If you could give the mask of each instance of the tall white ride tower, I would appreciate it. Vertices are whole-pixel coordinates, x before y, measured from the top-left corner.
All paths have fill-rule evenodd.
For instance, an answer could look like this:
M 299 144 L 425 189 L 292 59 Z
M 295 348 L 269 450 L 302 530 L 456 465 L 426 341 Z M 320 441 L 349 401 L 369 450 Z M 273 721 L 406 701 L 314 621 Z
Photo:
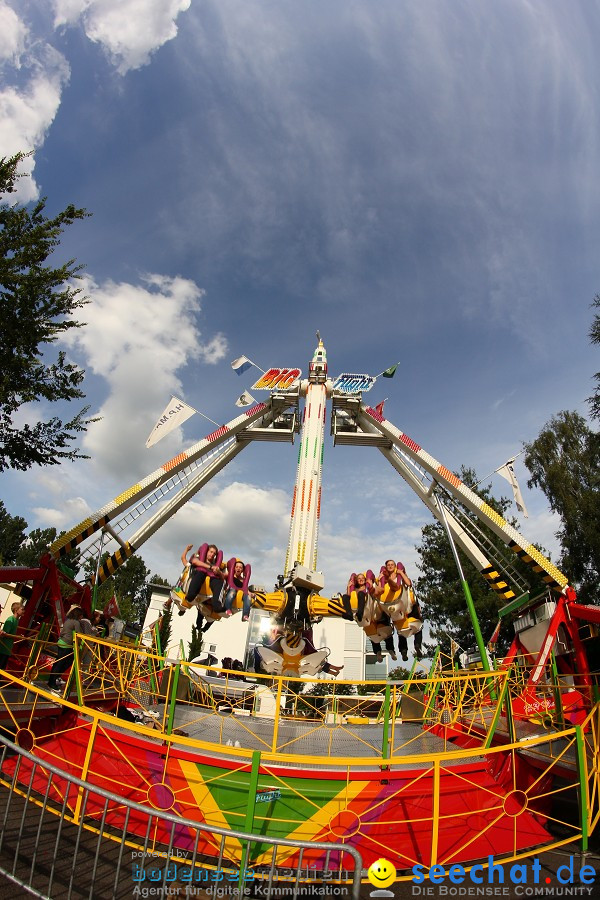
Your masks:
M 318 535 L 321 501 L 324 434 L 327 398 L 331 393 L 331 382 L 327 378 L 327 366 L 326 351 L 317 331 L 318 345 L 309 366 L 308 379 L 301 381 L 300 393 L 305 399 L 296 481 L 293 494 L 290 530 L 283 577 L 288 578 L 295 574 L 294 583 L 301 583 L 306 578 L 306 587 L 321 588 L 323 584 L 316 572 Z

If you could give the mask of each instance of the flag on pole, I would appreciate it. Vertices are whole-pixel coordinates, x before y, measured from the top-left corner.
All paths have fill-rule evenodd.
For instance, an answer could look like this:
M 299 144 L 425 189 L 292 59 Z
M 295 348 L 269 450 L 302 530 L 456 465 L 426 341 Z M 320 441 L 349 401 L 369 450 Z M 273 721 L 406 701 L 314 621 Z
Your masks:
M 489 652 L 493 652 L 493 651 L 498 640 L 501 628 L 501 621 L 500 618 L 488 642 L 488 648 Z
M 387 398 L 386 398 L 378 404 L 375 408 L 375 412 L 381 417 L 383 417 L 384 404 L 385 404 Z
M 390 367 L 381 373 L 383 377 L 388 378 L 393 378 L 399 363 L 396 364 Z
M 513 490 L 514 500 L 518 510 L 526 517 L 528 517 L 528 513 L 524 503 L 518 482 L 515 475 L 513 465 L 516 457 L 512 457 L 502 466 L 494 471 L 510 483 Z
M 146 447 L 148 448 L 155 444 L 167 434 L 185 421 L 197 412 L 194 408 L 172 395 L 171 400 L 159 418 L 156 424 L 152 430 L 146 442 Z
M 249 392 L 245 391 L 235 402 L 236 407 L 244 407 L 249 405 L 254 402 L 256 402 L 255 399 Z
M 103 610 L 103 616 L 106 618 L 120 618 L 120 611 L 119 607 L 118 602 L 115 595 L 113 594 L 112 598 L 107 602 Z
M 241 375 L 250 368 L 253 364 L 247 357 L 242 356 L 232 361 L 231 366 L 237 375 Z

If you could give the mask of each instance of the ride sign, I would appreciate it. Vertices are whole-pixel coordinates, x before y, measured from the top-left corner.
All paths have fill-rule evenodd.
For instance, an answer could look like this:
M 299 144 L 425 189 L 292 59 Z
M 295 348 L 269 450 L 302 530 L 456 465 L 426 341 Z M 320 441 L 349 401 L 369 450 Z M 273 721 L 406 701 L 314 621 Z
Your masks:
M 348 394 L 350 394 L 369 391 L 375 383 L 376 377 L 365 374 L 358 374 L 342 373 L 336 379 L 333 385 L 333 390 Z
M 250 390 L 276 390 L 274 389 L 284 390 L 289 389 L 301 376 L 301 370 L 297 368 L 287 369 L 289 368 L 271 368 L 257 380 Z

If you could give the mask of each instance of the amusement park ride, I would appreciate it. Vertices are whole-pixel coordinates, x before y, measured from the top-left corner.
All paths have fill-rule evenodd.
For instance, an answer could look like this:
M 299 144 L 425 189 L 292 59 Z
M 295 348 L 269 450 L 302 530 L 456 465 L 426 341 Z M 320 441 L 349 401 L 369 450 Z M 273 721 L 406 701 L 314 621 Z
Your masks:
M 581 771 L 583 756 L 568 741 L 576 728 L 595 735 L 596 675 L 589 661 L 600 616 L 600 608 L 580 605 L 565 576 L 518 531 L 453 473 L 362 399 L 376 379 L 352 372 L 329 378 L 324 344 L 319 339 L 305 379 L 299 369 L 269 369 L 252 388 L 268 390 L 268 399 L 251 407 L 126 490 L 59 539 L 35 569 L 0 568 L 0 582 L 13 582 L 26 601 L 23 628 L 45 619 L 54 635 L 74 602 L 90 610 L 92 588 L 110 576 L 174 514 L 252 441 L 300 441 L 284 570 L 272 591 L 253 585 L 252 606 L 270 613 L 283 632 L 283 642 L 264 652 L 250 713 L 246 703 L 249 687 L 242 690 L 245 708 L 222 710 L 209 689 L 211 672 L 194 672 L 191 664 L 166 667 L 153 651 L 98 642 L 89 676 L 71 675 L 77 698 L 67 689 L 60 704 L 44 688 L 39 654 L 13 666 L 11 687 L 4 689 L 0 723 L 28 748 L 84 779 L 118 784 L 126 797 L 156 805 L 156 783 L 171 800 L 159 808 L 232 829 L 238 820 L 263 834 L 347 842 L 359 848 L 366 865 L 384 854 L 400 871 L 421 864 L 477 860 L 492 852 L 514 858 L 553 840 L 548 826 L 550 783 L 573 776 L 574 791 L 598 773 L 598 753 Z M 355 591 L 348 597 L 322 595 L 324 580 L 317 567 L 324 434 L 329 400 L 334 445 L 372 446 L 378 449 L 445 529 L 457 562 L 483 670 L 459 673 L 437 653 L 427 679 L 413 685 L 422 707 L 411 722 L 409 686 L 372 685 L 369 712 L 356 700 L 356 716 L 343 715 L 333 679 L 329 683 L 331 698 L 306 716 L 305 681 L 289 679 L 319 673 L 327 655 L 319 651 L 303 665 L 295 651 L 298 637 L 323 617 L 356 618 L 359 602 Z M 498 597 L 500 618 L 515 627 L 510 653 L 496 667 L 490 664 L 456 548 L 461 549 Z M 148 728 L 115 734 L 110 715 L 128 702 L 130 707 L 157 704 L 164 726 L 160 742 Z M 78 547 L 83 559 L 100 559 L 112 541 L 112 551 L 86 585 L 77 585 L 61 572 L 61 560 Z M 388 588 L 377 602 L 393 611 L 392 619 L 397 632 L 411 634 L 409 590 Z M 275 782 L 279 796 L 261 818 L 253 799 Z M 553 738 L 560 751 L 536 755 L 532 747 Z M 586 835 L 594 825 L 596 795 L 585 807 Z M 188 716 L 181 728 L 182 705 L 189 703 L 198 719 Z M 257 697 L 269 694 L 276 702 L 261 709 Z M 530 567 L 531 580 L 524 580 L 517 558 Z M 220 618 L 200 596 L 204 615 Z M 277 859 L 283 865 L 294 856 L 290 848 Z M 28 708 L 23 700 L 34 692 L 38 699 Z M 245 736 L 231 748 L 242 722 Z M 457 836 L 458 823 L 466 823 L 467 834 Z M 208 840 L 203 856 L 210 861 L 212 850 Z M 259 847 L 253 865 L 265 862 Z M 194 722 L 201 719 L 202 728 L 192 735 Z

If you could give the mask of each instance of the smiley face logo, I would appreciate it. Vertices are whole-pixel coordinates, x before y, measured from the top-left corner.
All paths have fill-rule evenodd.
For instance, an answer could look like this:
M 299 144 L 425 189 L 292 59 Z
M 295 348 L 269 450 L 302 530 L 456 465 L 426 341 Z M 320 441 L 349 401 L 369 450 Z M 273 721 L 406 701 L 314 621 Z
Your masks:
M 377 888 L 385 888 L 392 884 L 396 877 L 396 870 L 392 863 L 384 858 L 380 858 L 373 862 L 367 872 L 369 882 Z

